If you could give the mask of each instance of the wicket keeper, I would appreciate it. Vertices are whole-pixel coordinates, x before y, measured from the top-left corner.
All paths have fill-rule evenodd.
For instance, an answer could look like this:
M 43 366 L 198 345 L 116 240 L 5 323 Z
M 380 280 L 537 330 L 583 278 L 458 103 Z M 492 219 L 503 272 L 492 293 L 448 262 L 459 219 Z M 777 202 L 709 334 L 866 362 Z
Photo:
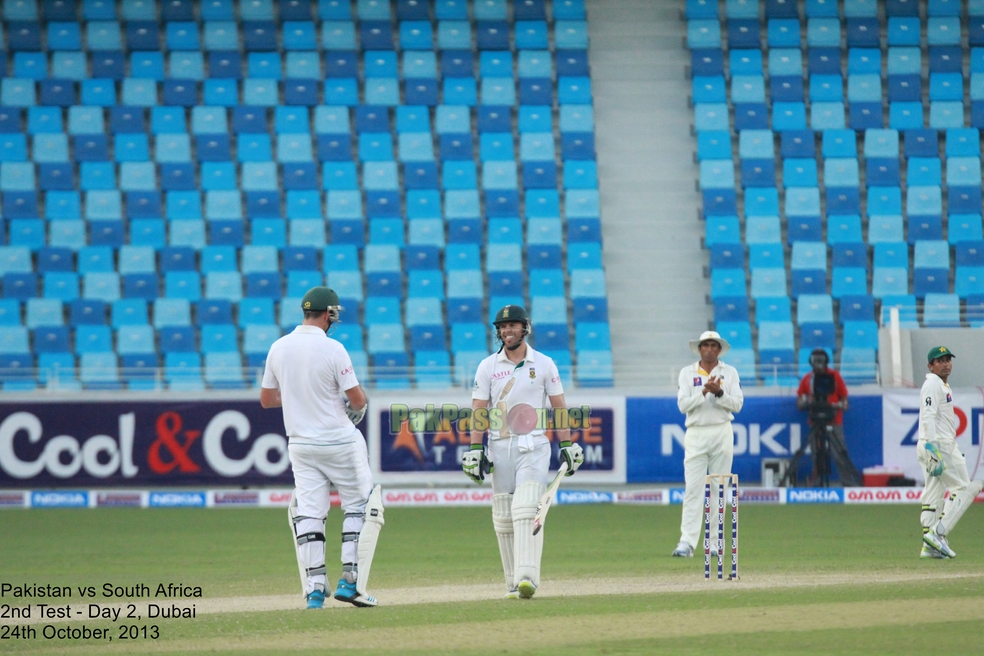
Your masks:
M 965 512 L 973 503 L 983 484 L 980 480 L 970 481 L 965 458 L 956 445 L 956 423 L 951 390 L 947 382 L 952 370 L 954 355 L 946 346 L 937 346 L 928 352 L 928 373 L 920 393 L 919 438 L 917 444 L 917 458 L 927 474 L 922 500 L 921 521 L 923 533 L 923 545 L 920 558 L 955 558 L 956 554 L 949 546 L 947 537 Z

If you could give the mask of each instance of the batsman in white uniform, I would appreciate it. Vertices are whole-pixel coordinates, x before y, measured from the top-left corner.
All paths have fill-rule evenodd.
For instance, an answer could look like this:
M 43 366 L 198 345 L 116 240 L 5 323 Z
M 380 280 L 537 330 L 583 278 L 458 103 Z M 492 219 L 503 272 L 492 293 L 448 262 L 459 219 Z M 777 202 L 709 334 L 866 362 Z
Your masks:
M 488 409 L 490 416 L 488 455 L 482 447 L 484 430 L 471 430 L 471 450 L 465 453 L 462 463 L 464 472 L 476 482 L 482 483 L 485 473 L 492 471 L 493 497 L 493 526 L 498 539 L 508 598 L 532 598 L 539 584 L 544 530 L 533 536 L 533 524 L 539 500 L 547 486 L 551 449 L 541 421 L 532 427 L 523 419 L 533 417 L 528 412 L 551 407 L 558 413 L 566 413 L 566 404 L 558 369 L 552 359 L 529 346 L 525 340 L 532 328 L 526 309 L 520 306 L 508 305 L 499 310 L 493 323 L 497 340 L 502 344 L 499 351 L 481 362 L 474 378 L 472 414 Z M 556 429 L 560 444 L 559 459 L 568 463 L 568 476 L 573 474 L 583 462 L 583 450 L 579 445 L 570 443 L 570 429 Z
M 953 354 L 945 346 L 938 346 L 928 352 L 928 371 L 920 393 L 919 438 L 917 444 L 917 457 L 926 472 L 926 481 L 922 499 L 921 521 L 923 532 L 923 545 L 920 558 L 953 558 L 957 555 L 949 546 L 947 537 L 982 489 L 982 480 L 970 481 L 965 458 L 956 445 L 956 425 L 951 388 L 946 384 L 952 369 Z
M 678 408 L 686 417 L 684 472 L 685 482 L 680 541 L 671 554 L 675 557 L 692 557 L 702 526 L 702 508 L 701 496 L 705 488 L 705 475 L 732 473 L 734 437 L 731 421 L 743 405 L 743 395 L 737 370 L 718 359 L 730 350 L 730 344 L 715 331 L 706 331 L 697 339 L 689 342 L 691 350 L 701 360 L 682 369 L 678 381 Z M 718 492 L 715 486 L 711 494 Z
M 282 407 L 295 488 L 289 511 L 295 542 L 302 589 L 310 610 L 323 607 L 328 589 L 325 562 L 325 522 L 330 506 L 330 484 L 334 484 L 339 493 L 343 513 L 341 556 L 343 574 L 334 593 L 335 599 L 363 607 L 376 606 L 376 600 L 365 591 L 379 530 L 384 523 L 380 486 L 373 487 L 365 439 L 356 426 L 362 419 L 367 407 L 367 399 L 356 377 L 351 360 L 344 346 L 326 334 L 330 326 L 339 320 L 340 307 L 337 294 L 327 287 L 313 287 L 302 298 L 303 324 L 272 344 L 267 358 L 260 399 L 264 408 Z

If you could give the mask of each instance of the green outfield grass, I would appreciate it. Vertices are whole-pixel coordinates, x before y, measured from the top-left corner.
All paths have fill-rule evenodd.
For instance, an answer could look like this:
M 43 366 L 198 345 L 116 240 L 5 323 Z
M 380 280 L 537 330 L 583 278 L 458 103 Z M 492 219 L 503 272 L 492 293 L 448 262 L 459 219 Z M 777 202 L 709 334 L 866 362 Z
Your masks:
M 703 583 L 703 559 L 673 559 L 668 556 L 678 538 L 679 507 L 605 506 L 560 506 L 551 511 L 546 534 L 541 595 L 528 602 L 506 601 L 493 592 L 487 600 L 386 605 L 386 590 L 428 586 L 502 583 L 489 508 L 389 509 L 373 568 L 371 590 L 379 591 L 380 607 L 374 609 L 332 608 L 317 612 L 279 610 L 204 614 L 193 620 L 159 620 L 160 640 L 108 644 L 48 640 L 0 641 L 0 651 L 71 653 L 306 653 L 347 647 L 364 653 L 691 654 L 827 653 L 832 654 L 966 653 L 980 647 L 984 599 L 984 508 L 970 509 L 950 541 L 960 557 L 950 561 L 919 561 L 918 506 L 744 506 L 740 512 L 741 583 Z M 296 594 L 300 608 L 296 567 L 284 510 L 97 509 L 6 511 L 0 517 L 0 582 L 88 586 L 175 583 L 201 586 L 206 599 Z M 333 510 L 327 523 L 329 579 L 337 578 L 341 513 Z M 654 592 L 618 594 L 619 580 L 670 586 Z M 551 586 L 568 589 L 583 583 L 575 596 L 547 596 Z M 111 626 L 108 622 L 86 621 L 86 626 Z

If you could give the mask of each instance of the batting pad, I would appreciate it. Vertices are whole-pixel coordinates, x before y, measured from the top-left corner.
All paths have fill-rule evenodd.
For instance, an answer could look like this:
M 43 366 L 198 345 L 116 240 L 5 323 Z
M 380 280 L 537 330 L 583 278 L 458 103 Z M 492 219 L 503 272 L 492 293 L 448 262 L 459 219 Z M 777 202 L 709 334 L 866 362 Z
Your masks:
M 951 493 L 944 506 L 944 509 L 938 525 L 937 532 L 941 535 L 945 536 L 951 531 L 965 512 L 974 502 L 974 500 L 984 485 L 983 481 L 976 480 L 971 482 L 966 487 L 955 495 Z
M 516 572 L 514 580 L 518 583 L 524 579 L 528 579 L 538 586 L 539 582 L 539 557 L 540 549 L 536 543 L 542 542 L 542 530 L 539 536 L 532 536 L 533 522 L 539 500 L 546 490 L 546 486 L 534 481 L 527 481 L 517 487 L 513 497 L 512 510 L 514 537 L 515 567 Z
M 507 590 L 511 590 L 515 586 L 514 577 L 514 533 L 511 509 L 513 501 L 513 495 L 509 494 L 493 495 L 493 508 L 492 512 L 494 529 L 497 537 Z
M 376 485 L 370 495 L 366 505 L 365 521 L 360 533 L 358 543 L 358 574 L 356 582 L 356 589 L 359 595 L 367 596 L 367 583 L 379 534 L 384 523 L 384 509 L 382 504 L 381 485 Z
M 325 562 L 325 541 L 324 532 L 325 520 L 297 515 L 296 491 L 294 492 L 288 507 L 288 515 L 295 547 L 295 552 L 298 564 L 302 593 L 305 596 L 319 586 L 323 590 L 327 589 L 327 584 Z

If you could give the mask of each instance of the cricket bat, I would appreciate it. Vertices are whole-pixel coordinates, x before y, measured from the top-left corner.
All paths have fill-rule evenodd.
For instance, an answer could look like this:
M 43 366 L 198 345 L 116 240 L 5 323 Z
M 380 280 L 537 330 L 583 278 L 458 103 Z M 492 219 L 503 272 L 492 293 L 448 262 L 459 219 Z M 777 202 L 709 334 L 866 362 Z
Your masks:
M 561 482 L 568 470 L 568 465 L 565 460 L 560 466 L 556 476 L 540 499 L 538 504 L 536 513 L 533 524 L 533 535 L 536 535 L 542 528 L 547 514 Z
M 517 381 L 514 375 L 505 385 L 500 395 L 496 405 L 502 423 L 499 430 L 500 434 L 500 438 L 510 438 L 510 430 L 507 424 L 507 406 L 505 399 Z

